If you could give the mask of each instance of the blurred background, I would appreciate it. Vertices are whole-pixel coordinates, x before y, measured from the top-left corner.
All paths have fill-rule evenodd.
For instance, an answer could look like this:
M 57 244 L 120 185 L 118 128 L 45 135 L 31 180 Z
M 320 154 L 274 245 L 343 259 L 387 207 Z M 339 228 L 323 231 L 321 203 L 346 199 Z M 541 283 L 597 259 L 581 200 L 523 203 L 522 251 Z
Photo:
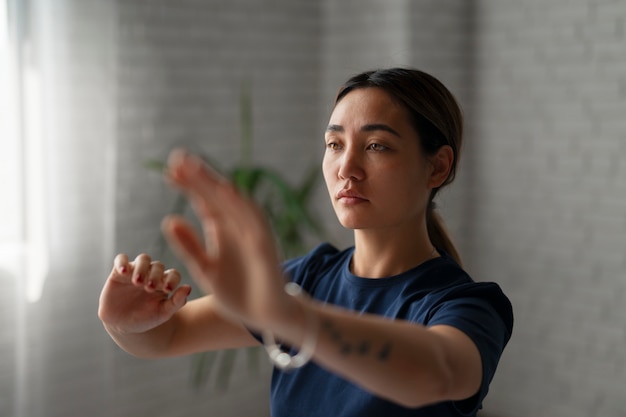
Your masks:
M 117 348 L 104 331 L 96 315 L 99 292 L 118 251 L 132 255 L 155 249 L 161 217 L 170 211 L 176 195 L 164 186 L 158 173 L 145 167 L 146 160 L 163 160 L 172 147 L 183 146 L 205 154 L 227 169 L 237 164 L 242 150 L 241 91 L 246 85 L 252 101 L 253 163 L 274 169 L 296 184 L 321 160 L 323 134 L 336 88 L 352 74 L 377 67 L 408 64 L 434 74 L 454 92 L 465 110 L 467 134 L 460 175 L 438 201 L 470 274 L 478 281 L 497 281 L 511 298 L 516 316 L 514 335 L 506 349 L 482 414 L 486 417 L 626 417 L 626 3 L 622 0 L 318 0 L 0 0 L 0 179 L 0 415 L 20 417 L 83 416 L 268 416 L 269 365 L 264 360 L 256 374 L 249 373 L 244 355 L 237 355 L 229 388 L 190 384 L 191 358 L 151 361 L 135 359 Z M 328 239 L 340 246 L 348 245 L 350 235 L 339 229 L 320 180 L 311 208 L 324 224 Z

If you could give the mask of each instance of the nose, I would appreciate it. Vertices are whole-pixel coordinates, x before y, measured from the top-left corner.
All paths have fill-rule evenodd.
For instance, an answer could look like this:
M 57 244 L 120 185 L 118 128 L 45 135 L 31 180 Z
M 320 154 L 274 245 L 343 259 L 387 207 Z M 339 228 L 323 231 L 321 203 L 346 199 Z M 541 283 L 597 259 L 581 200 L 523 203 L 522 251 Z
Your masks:
M 343 180 L 359 181 L 363 179 L 365 175 L 365 172 L 363 166 L 362 156 L 360 155 L 353 149 L 348 148 L 343 153 L 340 159 L 339 164 L 338 177 Z

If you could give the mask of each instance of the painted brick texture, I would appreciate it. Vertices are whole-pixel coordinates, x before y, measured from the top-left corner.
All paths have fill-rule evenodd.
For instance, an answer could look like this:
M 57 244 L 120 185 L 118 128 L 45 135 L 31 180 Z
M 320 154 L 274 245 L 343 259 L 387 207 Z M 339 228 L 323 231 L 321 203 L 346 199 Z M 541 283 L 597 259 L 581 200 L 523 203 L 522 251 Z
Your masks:
M 466 251 L 469 267 L 478 278 L 500 282 L 512 299 L 516 315 L 516 329 L 493 385 L 485 409 L 499 416 L 626 416 L 626 308 L 626 117 L 626 34 L 626 3 L 615 1 L 538 2 L 480 1 L 476 13 L 476 36 L 475 100 L 470 112 L 471 138 L 476 144 L 468 162 L 474 174 L 470 193 Z

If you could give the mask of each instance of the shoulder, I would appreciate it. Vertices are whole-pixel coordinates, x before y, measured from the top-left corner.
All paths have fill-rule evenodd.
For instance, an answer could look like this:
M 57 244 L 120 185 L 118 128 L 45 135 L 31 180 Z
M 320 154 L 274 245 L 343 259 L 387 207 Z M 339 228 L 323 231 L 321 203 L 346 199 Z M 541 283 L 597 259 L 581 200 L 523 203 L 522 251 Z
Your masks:
M 497 283 L 493 282 L 476 282 L 469 274 L 450 257 L 443 254 L 441 258 L 434 259 L 425 265 L 418 280 L 410 281 L 408 290 L 404 288 L 404 293 L 415 294 L 417 301 L 411 306 L 412 316 L 421 317 L 421 322 L 428 326 L 443 324 L 451 325 L 469 333 L 482 330 L 486 327 L 493 329 L 498 336 L 502 347 L 506 344 L 511 336 L 513 328 L 513 310 L 511 302 Z
M 489 305 L 497 315 L 501 318 L 508 328 L 512 328 L 513 314 L 511 302 L 497 283 L 493 282 L 477 282 L 460 266 L 450 256 L 444 255 L 430 264 L 425 273 L 433 283 L 433 290 L 430 294 L 433 304 L 441 306 L 460 304 L 464 305 L 475 303 L 483 305 Z
M 429 294 L 429 309 L 425 325 L 430 326 L 443 324 L 452 326 L 466 333 L 475 343 L 482 353 L 488 352 L 496 361 L 512 335 L 513 327 L 513 310 L 511 302 L 497 283 L 493 282 L 476 282 L 456 262 L 440 267 L 447 272 L 443 275 L 448 277 L 447 284 Z M 495 371 L 494 363 L 489 372 Z
M 507 339 L 511 332 L 513 325 L 513 310 L 512 305 L 509 299 L 498 284 L 494 282 L 477 282 L 471 279 L 465 271 L 461 270 L 456 273 L 459 278 L 449 285 L 436 291 L 431 294 L 436 307 L 433 311 L 437 316 L 441 316 L 443 312 L 462 312 L 467 313 L 468 309 L 485 311 L 489 311 L 494 319 L 500 319 L 508 334 Z

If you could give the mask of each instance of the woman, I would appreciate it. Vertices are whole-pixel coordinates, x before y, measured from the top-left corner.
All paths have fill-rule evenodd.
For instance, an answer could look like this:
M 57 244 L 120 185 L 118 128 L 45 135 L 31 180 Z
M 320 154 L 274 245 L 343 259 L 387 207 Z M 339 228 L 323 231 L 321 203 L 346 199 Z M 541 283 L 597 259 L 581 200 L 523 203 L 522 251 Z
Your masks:
M 194 156 L 176 150 L 170 155 L 167 179 L 186 194 L 201 222 L 205 244 L 183 218 L 171 216 L 163 221 L 163 233 L 207 296 L 185 303 L 191 287 L 180 284 L 180 274 L 143 254 L 131 262 L 126 255 L 118 255 L 101 295 L 99 315 L 111 337 L 125 350 L 139 357 L 163 357 L 210 350 L 250 346 L 264 342 L 276 369 L 271 383 L 272 416 L 474 416 L 480 407 L 502 352 L 511 335 L 513 320 L 510 302 L 495 283 L 475 283 L 461 268 L 459 257 L 434 210 L 433 197 L 455 177 L 462 137 L 462 115 L 452 95 L 438 80 L 419 70 L 397 68 L 364 73 L 351 78 L 339 91 L 325 136 L 324 176 L 335 213 L 343 226 L 354 230 L 354 246 L 342 251 L 323 243 L 306 256 L 285 262 L 281 267 L 270 230 L 259 208 Z M 299 285 L 288 292 L 284 290 L 285 279 Z

